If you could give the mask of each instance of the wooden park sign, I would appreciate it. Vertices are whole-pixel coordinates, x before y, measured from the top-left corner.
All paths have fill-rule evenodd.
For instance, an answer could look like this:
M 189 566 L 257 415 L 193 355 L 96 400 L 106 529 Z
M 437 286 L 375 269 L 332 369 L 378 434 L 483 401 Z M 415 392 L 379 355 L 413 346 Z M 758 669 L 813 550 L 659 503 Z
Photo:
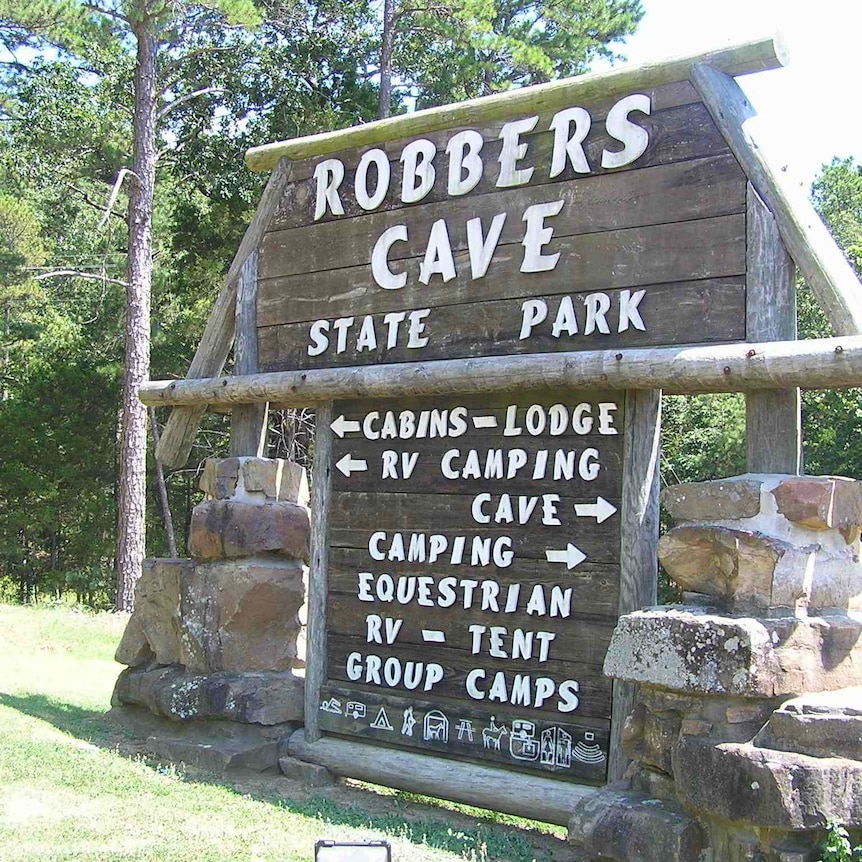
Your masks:
M 290 738 L 290 751 L 343 774 L 565 822 L 575 792 L 620 776 L 626 764 L 619 739 L 634 693 L 601 674 L 609 638 L 618 616 L 655 601 L 660 387 L 676 391 L 762 390 L 748 394 L 749 469 L 795 472 L 799 455 L 797 384 L 859 380 L 862 345 L 845 339 L 839 351 L 821 341 L 807 351 L 776 342 L 796 337 L 791 253 L 842 335 L 862 332 L 858 284 L 835 248 L 781 184 L 743 128 L 751 109 L 731 76 L 779 66 L 776 44 L 766 40 L 683 60 L 555 83 L 249 151 L 250 167 L 275 171 L 227 278 L 188 376 L 207 379 L 149 384 L 140 395 L 149 404 L 177 404 L 158 450 L 167 464 L 184 461 L 205 404 L 233 404 L 233 454 L 259 455 L 267 402 L 316 405 L 305 729 Z M 236 377 L 218 378 L 236 327 Z

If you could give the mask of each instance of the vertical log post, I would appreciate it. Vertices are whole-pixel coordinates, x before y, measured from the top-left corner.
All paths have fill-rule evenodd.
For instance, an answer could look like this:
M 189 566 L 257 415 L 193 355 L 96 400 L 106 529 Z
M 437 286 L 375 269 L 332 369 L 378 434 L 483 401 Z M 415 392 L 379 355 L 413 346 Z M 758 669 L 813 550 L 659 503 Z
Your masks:
M 657 550 L 659 526 L 659 450 L 661 419 L 661 390 L 627 390 L 626 395 L 622 492 L 620 519 L 621 546 L 619 616 L 655 604 L 657 600 Z M 637 686 L 633 683 L 615 680 L 613 685 L 610 757 L 608 767 L 608 783 L 622 778 L 628 763 L 622 747 L 622 734 L 625 721 L 634 708 Z
M 235 375 L 255 374 L 258 370 L 258 349 L 256 319 L 256 293 L 258 269 L 258 251 L 251 252 L 244 262 L 240 271 L 237 288 L 235 327 Z M 245 456 L 262 457 L 265 453 L 268 412 L 268 402 L 234 405 L 231 416 L 231 439 L 230 456 Z
M 781 239 L 775 219 L 750 183 L 747 192 L 747 271 L 746 326 L 747 340 L 756 342 L 791 340 L 797 337 L 795 275 L 795 266 Z M 746 395 L 746 464 L 749 472 L 798 474 L 801 469 L 801 409 L 799 388 L 751 392 Z
M 309 574 L 306 659 L 305 712 L 305 737 L 308 742 L 316 742 L 321 736 L 318 722 L 319 694 L 326 677 L 327 642 L 326 625 L 326 604 L 328 588 L 328 534 L 331 476 L 333 402 L 327 402 L 316 410 L 314 448 L 311 483 L 311 514 L 312 518 L 311 563 Z

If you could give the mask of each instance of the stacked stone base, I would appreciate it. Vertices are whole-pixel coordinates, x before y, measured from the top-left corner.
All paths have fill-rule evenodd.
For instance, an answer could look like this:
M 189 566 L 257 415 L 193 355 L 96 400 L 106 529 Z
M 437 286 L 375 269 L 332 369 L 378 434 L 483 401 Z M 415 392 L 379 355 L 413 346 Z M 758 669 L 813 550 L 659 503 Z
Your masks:
M 118 649 L 116 659 L 127 666 L 117 680 L 112 703 L 146 738 L 146 748 L 155 758 L 193 764 L 213 772 L 277 770 L 286 738 L 303 723 L 304 609 L 306 591 L 309 521 L 304 471 L 293 463 L 249 458 L 235 458 L 208 462 L 201 485 L 208 496 L 193 512 L 189 546 L 193 559 L 148 559 L 136 590 L 135 608 Z
M 662 539 L 659 555 L 671 576 L 686 590 L 684 604 L 643 610 L 620 618 L 604 664 L 606 674 L 639 684 L 636 706 L 625 727 L 624 744 L 631 762 L 625 781 L 580 803 L 570 822 L 570 839 L 594 858 L 635 862 L 814 862 L 817 845 L 831 821 L 862 832 L 862 571 L 859 560 L 860 488 L 848 480 L 746 475 L 737 479 L 671 488 L 663 499 L 676 520 L 687 521 Z

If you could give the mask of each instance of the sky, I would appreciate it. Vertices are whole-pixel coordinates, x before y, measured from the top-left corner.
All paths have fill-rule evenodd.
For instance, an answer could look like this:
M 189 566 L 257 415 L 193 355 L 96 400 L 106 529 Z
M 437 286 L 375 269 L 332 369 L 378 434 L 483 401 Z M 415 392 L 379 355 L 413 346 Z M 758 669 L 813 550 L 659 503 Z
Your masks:
M 758 134 L 763 136 L 766 152 L 801 183 L 809 184 L 821 166 L 836 156 L 853 156 L 862 163 L 862 0 L 672 0 L 641 0 L 646 12 L 637 30 L 618 50 L 632 63 L 638 64 L 697 52 L 780 32 L 790 50 L 790 62 L 786 68 L 739 77 L 739 82 L 758 112 Z

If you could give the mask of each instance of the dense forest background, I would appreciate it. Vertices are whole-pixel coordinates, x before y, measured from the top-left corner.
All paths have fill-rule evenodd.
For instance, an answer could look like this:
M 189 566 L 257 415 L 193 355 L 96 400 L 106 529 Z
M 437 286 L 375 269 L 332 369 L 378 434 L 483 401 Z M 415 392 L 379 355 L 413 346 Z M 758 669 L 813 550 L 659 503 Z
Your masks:
M 239 0 L 199 3 L 158 0 L 31 0 L 24 12 L 14 3 L 0 0 L 0 598 L 23 601 L 67 597 L 101 608 L 114 605 L 118 471 L 129 233 L 127 228 L 128 188 L 121 173 L 132 164 L 136 52 L 131 25 L 145 13 L 158 23 L 157 163 L 153 218 L 151 377 L 160 379 L 184 374 L 225 271 L 253 212 L 264 178 L 247 171 L 241 156 L 251 145 L 349 125 L 396 113 L 584 72 L 597 57 L 610 57 L 643 16 L 638 0 L 383 0 L 347 2 L 336 0 Z M 744 401 L 737 395 L 665 399 L 662 478 L 667 483 L 732 475 L 744 469 Z M 203 460 L 226 451 L 227 417 L 209 414 L 187 466 L 163 475 L 173 529 L 167 525 L 156 464 L 148 457 L 147 554 L 166 555 L 174 539 L 182 556 L 190 511 L 199 498 L 197 483 Z M 862 477 L 859 392 L 805 393 L 805 470 Z M 851 161 L 834 161 L 822 170 L 812 189 L 814 203 L 858 271 L 862 271 L 862 169 Z M 311 415 L 274 414 L 270 437 L 271 456 L 306 457 Z M 801 338 L 828 334 L 828 327 L 804 284 L 799 285 Z M 166 418 L 150 413 L 150 439 Z

